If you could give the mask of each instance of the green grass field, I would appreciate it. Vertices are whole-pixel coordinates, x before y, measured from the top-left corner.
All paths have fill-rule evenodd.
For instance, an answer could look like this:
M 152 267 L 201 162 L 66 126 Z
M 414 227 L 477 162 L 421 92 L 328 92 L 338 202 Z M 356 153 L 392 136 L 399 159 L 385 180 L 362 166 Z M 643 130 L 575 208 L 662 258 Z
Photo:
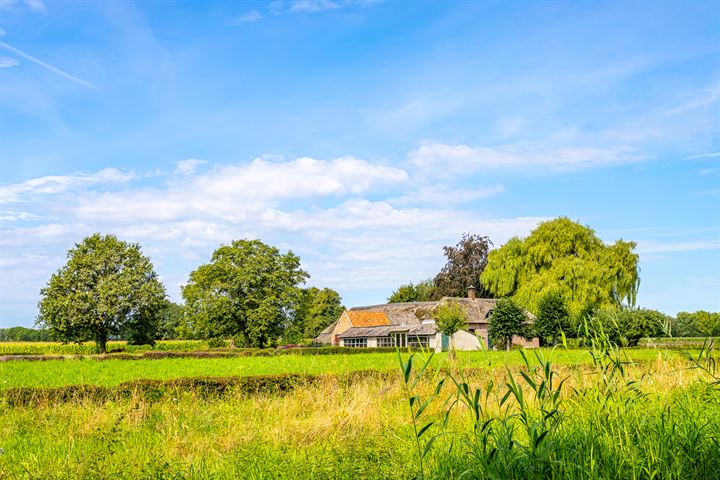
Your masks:
M 367 369 L 394 371 L 392 375 L 362 377 L 348 384 L 331 375 L 285 392 L 250 394 L 230 389 L 213 397 L 197 391 L 173 391 L 156 399 L 137 394 L 102 401 L 72 400 L 29 406 L 11 406 L 0 400 L 0 478 L 53 479 L 264 479 L 275 478 L 300 479 L 417 478 L 421 473 L 428 479 L 538 478 L 579 479 L 611 478 L 720 479 L 720 391 L 711 374 L 696 368 L 680 352 L 631 348 L 620 353 L 595 351 L 596 365 L 588 350 L 543 350 L 539 353 L 553 361 L 540 369 L 536 358 L 526 367 L 520 352 L 462 352 L 455 363 L 438 354 L 413 386 L 423 356 L 417 354 L 406 378 L 402 375 L 396 354 L 300 355 L 200 359 L 7 361 L 0 364 L 0 381 L 3 388 L 61 386 L 81 383 L 113 386 L 130 379 L 304 373 L 338 374 Z M 413 417 L 419 426 L 430 425 L 418 438 Z M 468 388 L 455 386 L 453 378 Z M 700 364 L 712 368 L 711 360 Z
M 200 358 L 185 358 L 126 360 L 111 359 L 102 361 L 91 359 L 71 359 L 36 362 L 26 361 L 16 361 L 0 362 L 0 389 L 12 387 L 53 387 L 78 384 L 89 384 L 109 386 L 136 379 L 168 379 L 203 376 L 240 376 L 271 375 L 287 373 L 332 374 L 363 370 L 387 370 L 397 368 L 397 355 L 393 353 L 364 353 L 349 355 L 286 355 L 274 357 Z M 478 351 L 474 352 L 458 352 L 458 359 L 461 365 L 468 368 L 494 368 L 505 365 L 519 365 L 523 362 L 517 352 Z M 591 362 L 591 356 L 584 350 L 543 349 L 545 354 L 559 364 L 587 364 Z M 672 359 L 681 356 L 679 352 L 648 349 L 633 349 L 624 351 L 629 360 L 639 361 L 656 360 L 660 358 Z M 446 361 L 446 353 L 436 355 L 436 364 L 443 366 Z

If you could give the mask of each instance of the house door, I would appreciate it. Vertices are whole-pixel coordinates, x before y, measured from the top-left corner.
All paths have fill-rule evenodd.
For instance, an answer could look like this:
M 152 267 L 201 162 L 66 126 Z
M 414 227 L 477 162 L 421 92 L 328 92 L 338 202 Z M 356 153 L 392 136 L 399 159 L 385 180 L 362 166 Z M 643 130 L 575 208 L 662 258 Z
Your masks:
M 394 334 L 395 340 L 395 345 L 399 347 L 405 347 L 406 345 L 406 334 L 404 333 L 396 333 Z

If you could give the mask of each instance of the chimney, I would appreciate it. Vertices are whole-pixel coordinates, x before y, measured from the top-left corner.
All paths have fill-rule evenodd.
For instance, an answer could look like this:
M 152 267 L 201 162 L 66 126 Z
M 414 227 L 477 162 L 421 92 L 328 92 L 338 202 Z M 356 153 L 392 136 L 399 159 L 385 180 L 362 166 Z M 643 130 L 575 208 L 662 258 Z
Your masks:
M 470 299 L 476 299 L 477 291 L 475 287 L 471 285 L 467 289 L 467 297 Z

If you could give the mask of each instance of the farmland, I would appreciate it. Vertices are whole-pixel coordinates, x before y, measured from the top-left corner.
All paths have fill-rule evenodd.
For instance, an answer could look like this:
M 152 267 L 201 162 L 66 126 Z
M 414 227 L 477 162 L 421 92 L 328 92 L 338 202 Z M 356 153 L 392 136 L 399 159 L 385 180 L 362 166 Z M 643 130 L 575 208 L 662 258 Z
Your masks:
M 178 358 L 126 360 L 117 359 L 99 360 L 95 358 L 52 360 L 41 362 L 16 361 L 0 362 L 0 389 L 12 387 L 53 387 L 77 384 L 89 384 L 109 386 L 136 379 L 167 379 L 202 376 L 238 376 L 275 375 L 289 373 L 314 374 L 340 374 L 354 371 L 369 370 L 387 371 L 397 368 L 396 353 L 360 353 L 351 355 L 287 355 L 268 357 L 202 358 Z M 515 352 L 493 351 L 479 352 L 458 352 L 458 360 L 461 367 L 492 369 L 504 366 L 519 366 L 523 359 Z M 627 360 L 637 361 L 678 358 L 682 356 L 679 352 L 669 350 L 633 349 L 623 351 Z M 588 364 L 592 361 L 590 354 L 583 350 L 557 350 L 552 353 L 556 363 L 569 365 Z M 434 365 L 446 366 L 446 353 L 436 355 Z
M 439 353 L 413 387 L 424 356 L 416 353 L 405 383 L 395 353 L 366 353 L 350 355 L 286 355 L 269 357 L 179 358 L 99 361 L 93 358 L 40 361 L 9 361 L 0 363 L 2 393 L 25 387 L 43 392 L 43 387 L 62 388 L 83 383 L 112 388 L 131 379 L 170 379 L 213 376 L 255 378 L 260 375 L 308 374 L 289 390 L 249 393 L 239 387 L 210 393 L 174 384 L 153 397 L 132 389 L 126 395 L 104 399 L 80 398 L 47 401 L 31 406 L 3 404 L 0 422 L 0 478 L 412 478 L 422 471 L 427 478 L 471 478 L 700 478 L 718 478 L 718 433 L 720 429 L 720 393 L 709 374 L 679 352 L 647 349 L 614 350 L 541 350 L 538 357 L 528 350 L 528 366 L 520 352 L 462 352 L 455 364 Z M 418 403 L 413 410 L 420 426 L 433 422 L 417 443 L 407 400 L 411 395 L 430 402 L 418 416 Z M 550 373 L 546 391 L 559 393 L 555 399 L 530 385 L 540 385 Z M 469 397 L 460 396 L 452 379 L 468 385 Z M 523 396 L 507 395 L 513 382 L 521 386 Z M 418 445 L 424 450 L 430 438 L 436 438 L 420 463 Z M 460 399 L 443 423 L 449 399 Z M 439 382 L 446 376 L 438 395 L 432 399 Z M 712 360 L 699 363 L 711 369 Z M 544 419 L 542 412 L 556 412 Z

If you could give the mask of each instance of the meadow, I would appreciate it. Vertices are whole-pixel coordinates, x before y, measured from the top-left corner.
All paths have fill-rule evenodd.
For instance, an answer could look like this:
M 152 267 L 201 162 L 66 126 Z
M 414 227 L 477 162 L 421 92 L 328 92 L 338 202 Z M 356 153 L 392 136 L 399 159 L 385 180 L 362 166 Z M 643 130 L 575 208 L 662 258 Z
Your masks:
M 203 376 L 241 376 L 276 375 L 289 373 L 312 374 L 339 374 L 366 370 L 389 371 L 397 368 L 396 352 L 388 353 L 367 353 L 328 355 L 241 356 L 226 358 L 169 358 L 129 360 L 111 357 L 67 358 L 44 361 L 12 361 L 0 362 L 0 390 L 12 387 L 56 387 L 66 385 L 86 384 L 110 386 L 137 379 L 168 379 Z M 522 358 L 514 351 L 478 351 L 474 352 L 459 352 L 457 361 L 461 368 L 492 369 L 507 366 L 518 366 L 523 363 Z M 588 351 L 580 349 L 558 350 L 542 349 L 547 355 L 552 351 L 554 363 L 568 365 L 590 365 L 592 357 Z M 675 350 L 627 349 L 623 353 L 627 361 L 642 361 L 679 358 L 683 355 Z M 447 353 L 441 353 L 434 356 L 433 365 L 441 367 L 447 366 Z
M 720 391 L 715 383 L 717 357 L 696 353 L 692 361 L 681 352 L 645 349 L 620 350 L 601 346 L 586 350 L 553 350 L 497 352 L 461 352 L 455 362 L 442 355 L 402 353 L 402 363 L 393 353 L 200 359 L 11 361 L 0 363 L 1 388 L 64 386 L 80 382 L 112 386 L 129 379 L 204 376 L 247 376 L 301 373 L 325 375 L 285 391 L 253 393 L 231 388 L 215 394 L 180 388 L 154 398 L 132 391 L 126 396 L 99 401 L 88 398 L 19 407 L 0 402 L 0 478 L 200 478 L 462 478 L 720 478 Z M 359 376 L 348 382 L 343 375 L 368 369 L 385 372 Z

